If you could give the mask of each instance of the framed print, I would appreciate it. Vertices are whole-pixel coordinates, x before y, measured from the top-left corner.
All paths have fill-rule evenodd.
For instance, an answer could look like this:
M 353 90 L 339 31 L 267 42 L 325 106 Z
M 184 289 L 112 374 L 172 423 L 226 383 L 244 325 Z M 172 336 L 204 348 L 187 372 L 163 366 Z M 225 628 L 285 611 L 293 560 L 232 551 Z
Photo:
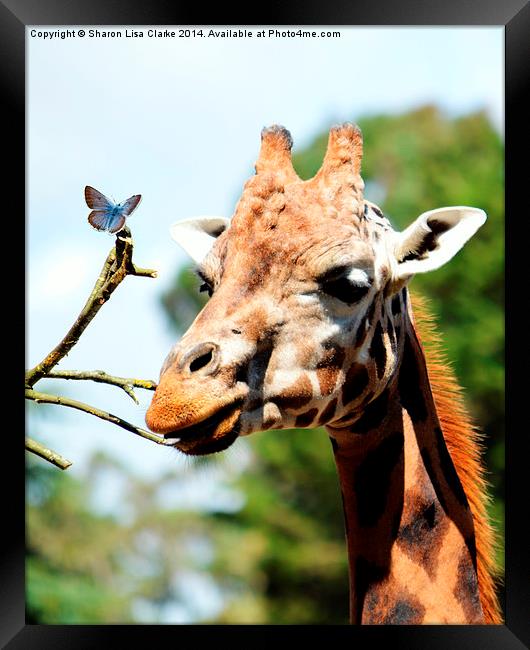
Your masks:
M 530 642 L 528 568 L 522 523 L 524 436 L 517 435 L 523 382 L 518 379 L 516 302 L 510 271 L 521 258 L 512 220 L 521 210 L 522 93 L 528 57 L 528 5 L 521 0 L 499 6 L 487 2 L 380 5 L 275 9 L 259 21 L 232 16 L 197 17 L 194 11 L 136 4 L 106 6 L 4 2 L 1 11 L 10 180 L 24 186 L 25 206 L 26 348 L 27 453 L 6 436 L 6 463 L 12 471 L 5 493 L 10 533 L 3 558 L 2 641 L 9 648 L 113 644 L 132 634 L 197 639 L 218 633 L 236 641 L 311 633 L 367 642 L 376 637 L 405 646 L 521 648 Z M 428 332 L 437 324 L 449 362 L 445 364 Z M 346 250 L 342 243 L 355 224 L 355 246 Z M 504 393 L 511 427 L 504 438 Z

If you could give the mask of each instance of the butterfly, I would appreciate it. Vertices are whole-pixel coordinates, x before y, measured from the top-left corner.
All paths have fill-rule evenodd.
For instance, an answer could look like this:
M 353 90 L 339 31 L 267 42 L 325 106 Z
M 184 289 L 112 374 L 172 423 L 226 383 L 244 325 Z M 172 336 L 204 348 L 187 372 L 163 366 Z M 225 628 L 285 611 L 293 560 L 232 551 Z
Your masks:
M 135 210 L 141 199 L 141 195 L 134 195 L 121 203 L 117 204 L 91 186 L 85 186 L 85 199 L 88 206 L 92 210 L 88 217 L 89 223 L 96 229 L 101 231 L 104 230 L 111 233 L 115 233 L 122 229 L 128 216 Z

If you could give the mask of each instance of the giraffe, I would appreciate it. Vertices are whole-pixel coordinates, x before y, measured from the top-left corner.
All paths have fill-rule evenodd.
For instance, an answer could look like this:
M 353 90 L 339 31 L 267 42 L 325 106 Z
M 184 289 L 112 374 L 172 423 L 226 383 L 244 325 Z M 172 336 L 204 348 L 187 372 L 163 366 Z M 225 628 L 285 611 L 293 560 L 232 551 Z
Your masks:
M 349 567 L 350 619 L 353 624 L 498 623 L 502 620 L 494 586 L 493 533 L 486 516 L 486 487 L 480 455 L 479 435 L 470 422 L 458 386 L 435 345 L 427 362 L 418 324 L 427 317 L 412 307 L 407 284 L 416 273 L 431 271 L 448 262 L 486 221 L 482 210 L 465 206 L 439 208 L 420 215 L 402 232 L 395 231 L 380 209 L 364 198 L 361 174 L 362 136 L 357 126 L 348 123 L 331 128 L 323 164 L 313 179 L 300 180 L 291 163 L 292 138 L 286 129 L 276 125 L 263 129 L 255 175 L 247 181 L 232 219 L 205 217 L 184 220 L 172 225 L 172 235 L 197 264 L 203 290 L 212 296 L 180 341 L 171 349 L 162 367 L 159 383 L 145 417 L 148 428 L 167 437 L 183 454 L 198 455 L 223 451 L 239 437 L 270 429 L 325 427 L 330 438 L 342 494 Z

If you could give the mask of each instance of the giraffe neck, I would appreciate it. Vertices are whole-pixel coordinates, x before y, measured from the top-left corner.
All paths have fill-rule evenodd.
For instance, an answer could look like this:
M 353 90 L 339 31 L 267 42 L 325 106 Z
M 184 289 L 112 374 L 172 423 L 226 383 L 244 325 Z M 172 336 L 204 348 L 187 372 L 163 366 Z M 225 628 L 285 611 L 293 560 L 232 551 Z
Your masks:
M 370 404 L 370 411 L 346 429 L 329 428 L 342 492 L 350 572 L 350 616 L 352 622 L 365 624 L 484 623 L 478 590 L 474 528 L 469 506 L 443 438 L 427 374 L 424 355 L 410 321 L 406 326 L 403 356 L 398 374 L 383 394 Z

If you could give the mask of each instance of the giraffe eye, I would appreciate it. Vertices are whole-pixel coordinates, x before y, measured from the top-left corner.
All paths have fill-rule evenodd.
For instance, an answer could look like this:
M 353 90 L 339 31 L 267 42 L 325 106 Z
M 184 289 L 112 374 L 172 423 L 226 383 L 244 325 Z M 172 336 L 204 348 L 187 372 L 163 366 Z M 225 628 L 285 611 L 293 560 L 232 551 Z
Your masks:
M 369 286 L 364 286 L 353 283 L 346 277 L 342 277 L 337 279 L 326 281 L 321 284 L 321 291 L 350 305 L 355 303 L 362 299 L 369 290 Z

